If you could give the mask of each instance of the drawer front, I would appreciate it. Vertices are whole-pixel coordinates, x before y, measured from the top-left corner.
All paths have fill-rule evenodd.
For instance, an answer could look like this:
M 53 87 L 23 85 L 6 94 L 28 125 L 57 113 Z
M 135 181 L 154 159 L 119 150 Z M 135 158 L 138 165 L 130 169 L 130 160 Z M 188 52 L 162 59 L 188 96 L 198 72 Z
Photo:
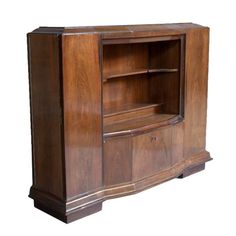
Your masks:
M 162 129 L 148 134 L 137 136 L 133 138 L 133 179 L 136 180 L 140 179 L 156 174 L 164 169 L 166 169 L 172 165 L 172 159 L 171 161 L 172 151 L 172 131 L 170 127 L 166 129 Z

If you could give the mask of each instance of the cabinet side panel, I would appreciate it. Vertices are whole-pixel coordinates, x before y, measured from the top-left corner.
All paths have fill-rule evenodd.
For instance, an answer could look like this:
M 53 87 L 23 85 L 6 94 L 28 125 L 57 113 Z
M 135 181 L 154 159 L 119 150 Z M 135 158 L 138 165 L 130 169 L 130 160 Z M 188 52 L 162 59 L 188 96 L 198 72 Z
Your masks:
M 209 28 L 204 28 L 202 29 L 197 29 L 191 30 L 187 33 L 186 48 L 186 89 L 185 112 L 185 132 L 184 143 L 185 147 L 184 154 L 186 158 L 205 150 L 206 121 L 207 99 L 207 91 L 208 69 L 208 59 L 209 37 Z
M 63 47 L 63 73 L 64 107 L 65 156 L 66 170 L 66 184 L 67 198 L 69 199 L 81 194 L 93 191 L 102 186 L 102 132 L 101 97 L 101 76 L 99 54 L 99 36 L 95 34 L 87 35 L 64 35 L 62 39 Z
M 60 199 L 63 199 L 63 182 L 62 159 L 61 119 L 60 102 L 60 70 L 59 66 L 60 62 L 59 39 L 57 35 L 53 34 L 28 34 L 28 41 L 29 64 L 30 86 L 31 114 L 32 139 L 33 159 L 33 188 L 52 195 Z

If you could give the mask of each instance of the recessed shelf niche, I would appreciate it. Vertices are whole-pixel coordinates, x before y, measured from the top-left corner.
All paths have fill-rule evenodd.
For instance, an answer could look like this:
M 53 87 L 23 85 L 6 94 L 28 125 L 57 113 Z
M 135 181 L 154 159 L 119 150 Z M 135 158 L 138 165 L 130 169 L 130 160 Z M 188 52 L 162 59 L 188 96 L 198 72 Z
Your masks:
M 145 39 L 143 41 L 127 43 L 121 41 L 103 45 L 103 79 L 103 109 L 104 136 L 114 135 L 126 132 L 133 129 L 133 123 L 140 128 L 148 127 L 153 124 L 159 125 L 158 122 L 164 122 L 175 117 L 181 118 L 183 115 L 183 70 L 182 57 L 184 57 L 184 36 L 164 39 L 160 37 L 156 39 L 157 41 L 146 42 Z

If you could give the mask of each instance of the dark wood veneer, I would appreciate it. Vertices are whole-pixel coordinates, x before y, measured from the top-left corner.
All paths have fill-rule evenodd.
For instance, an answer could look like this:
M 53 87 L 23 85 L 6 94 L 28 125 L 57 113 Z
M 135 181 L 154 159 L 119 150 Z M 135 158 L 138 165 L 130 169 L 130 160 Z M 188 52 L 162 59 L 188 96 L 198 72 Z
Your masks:
M 176 177 L 182 178 L 204 169 L 207 161 L 211 160 L 210 155 L 205 149 L 207 94 L 209 28 L 190 23 L 183 24 L 104 26 L 66 28 L 60 27 L 41 27 L 28 34 L 28 43 L 32 144 L 33 172 L 33 184 L 30 190 L 30 195 L 36 207 L 67 223 L 96 212 L 102 209 L 102 202 L 108 199 L 136 193 Z

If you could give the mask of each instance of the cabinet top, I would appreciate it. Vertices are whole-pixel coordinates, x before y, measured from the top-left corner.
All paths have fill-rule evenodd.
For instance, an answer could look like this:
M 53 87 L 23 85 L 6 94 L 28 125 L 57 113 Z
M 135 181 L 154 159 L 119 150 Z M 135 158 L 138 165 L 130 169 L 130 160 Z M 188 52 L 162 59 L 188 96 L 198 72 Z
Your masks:
M 105 36 L 108 35 L 112 35 L 131 34 L 143 32 L 153 32 L 153 31 L 157 32 L 168 33 L 168 32 L 173 33 L 183 33 L 191 29 L 202 28 L 208 28 L 206 27 L 192 23 L 173 23 L 171 24 L 151 24 L 129 25 L 124 25 L 102 26 L 91 26 L 69 27 L 40 27 L 31 32 L 30 34 L 38 34 L 36 33 L 45 34 L 87 34 L 96 33 L 101 34 Z

